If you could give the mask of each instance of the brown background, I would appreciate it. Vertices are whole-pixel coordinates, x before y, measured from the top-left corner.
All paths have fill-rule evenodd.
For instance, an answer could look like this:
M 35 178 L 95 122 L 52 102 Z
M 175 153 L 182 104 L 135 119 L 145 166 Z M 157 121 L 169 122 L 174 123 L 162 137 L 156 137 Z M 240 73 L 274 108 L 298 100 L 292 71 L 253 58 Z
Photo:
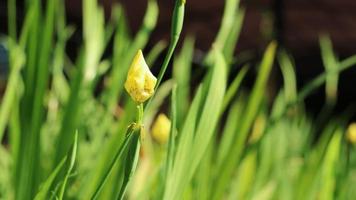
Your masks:
M 342 56 L 352 55 L 356 50 L 355 44 L 356 40 L 356 1 L 352 0 L 256 0 L 244 1 L 240 4 L 246 9 L 246 15 L 242 32 L 237 49 L 241 50 L 262 48 L 266 42 L 263 35 L 263 25 L 267 22 L 274 22 L 273 30 L 280 43 L 292 51 L 297 57 L 301 55 L 314 55 L 318 50 L 318 37 L 320 33 L 329 33 L 337 51 Z M 186 18 L 184 26 L 184 34 L 196 35 L 197 48 L 204 50 L 208 49 L 219 27 L 224 4 L 224 0 L 187 0 L 186 13 Z M 146 5 L 146 0 L 99 0 L 104 7 L 109 18 L 111 6 L 115 2 L 119 2 L 124 5 L 133 33 L 140 26 Z M 171 14 L 174 5 L 173 0 L 158 0 L 160 12 L 158 25 L 150 42 L 153 43 L 160 39 L 168 38 Z M 70 23 L 75 23 L 79 28 L 81 24 L 81 0 L 65 0 Z M 6 0 L 0 0 L 0 29 L 2 33 L 6 32 Z M 20 20 L 23 15 L 23 8 L 21 0 L 16 0 L 19 2 L 18 13 Z M 272 17 L 270 20 L 268 16 Z
M 260 53 L 264 48 L 270 36 L 266 36 L 266 24 L 271 24 L 272 37 L 278 40 L 279 44 L 289 50 L 296 59 L 298 80 L 301 85 L 323 71 L 319 50 L 318 38 L 321 33 L 328 33 L 331 37 L 336 51 L 341 59 L 356 53 L 356 0 L 254 0 L 246 1 L 242 0 L 242 6 L 247 10 L 242 31 L 237 47 L 238 52 L 249 50 Z M 195 35 L 198 50 L 204 51 L 208 49 L 218 30 L 224 6 L 224 0 L 187 0 L 183 35 Z M 170 27 L 170 21 L 174 0 L 158 0 L 160 11 L 158 24 L 150 41 L 149 47 L 159 40 L 164 38 L 168 39 Z M 340 104 L 342 108 L 351 103 L 356 103 L 356 92 L 354 88 L 356 84 L 356 69 L 343 73 L 340 82 Z M 137 30 L 140 25 L 146 6 L 146 0 L 122 0 L 118 1 L 124 5 L 133 33 Z M 81 2 L 77 0 L 65 0 L 70 23 L 75 23 L 80 31 L 81 21 Z M 2 32 L 6 32 L 6 0 L 0 0 L 0 13 L 1 21 L 0 28 Z M 312 108 L 321 107 L 324 93 L 321 91 L 307 100 Z M 112 4 L 116 0 L 100 0 L 109 18 Z M 81 34 L 79 33 L 73 37 L 74 45 L 80 42 Z M 21 20 L 22 15 L 21 4 L 19 4 L 18 11 Z

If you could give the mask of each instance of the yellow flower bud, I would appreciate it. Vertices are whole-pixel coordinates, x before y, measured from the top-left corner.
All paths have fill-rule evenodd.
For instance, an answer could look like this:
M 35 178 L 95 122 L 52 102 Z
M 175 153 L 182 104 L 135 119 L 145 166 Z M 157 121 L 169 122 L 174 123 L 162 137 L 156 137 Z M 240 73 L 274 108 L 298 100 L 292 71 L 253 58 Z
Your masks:
M 127 92 L 128 92 L 132 99 L 138 103 L 142 103 L 152 96 L 154 92 L 154 88 L 156 84 L 157 79 L 156 78 L 151 72 L 149 68 L 146 63 L 141 50 L 139 50 L 135 56 L 128 72 L 127 79 L 125 83 L 125 88 Z
M 152 128 L 152 135 L 155 140 L 160 143 L 163 144 L 167 143 L 167 140 L 168 142 L 171 127 L 171 123 L 170 121 L 165 114 L 159 114 Z
M 356 144 L 356 123 L 351 123 L 348 128 L 346 138 L 347 136 L 347 139 L 350 143 L 355 144 Z

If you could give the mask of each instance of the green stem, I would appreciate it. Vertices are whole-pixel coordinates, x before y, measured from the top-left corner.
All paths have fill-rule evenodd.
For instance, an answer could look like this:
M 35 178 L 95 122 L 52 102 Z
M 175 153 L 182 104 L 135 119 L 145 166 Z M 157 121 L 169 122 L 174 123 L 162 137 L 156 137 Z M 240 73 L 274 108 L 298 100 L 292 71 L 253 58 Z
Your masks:
M 179 39 L 174 39 L 170 44 L 168 51 L 166 55 L 161 69 L 157 78 L 157 82 L 155 86 L 155 90 L 157 89 L 161 82 L 167 68 L 174 51 L 175 48 L 177 44 L 178 40 Z
M 174 8 L 172 21 L 171 36 L 171 40 L 168 51 L 165 58 L 161 69 L 158 76 L 157 81 L 155 88 L 155 91 L 159 86 L 161 82 L 167 68 L 170 60 L 171 60 L 173 53 L 178 42 L 183 25 L 184 18 L 185 2 L 184 0 L 176 0 L 175 8 Z
M 16 41 L 17 36 L 17 32 L 16 30 L 17 26 L 16 17 L 16 0 L 9 0 L 8 3 L 7 7 L 8 9 L 8 26 L 9 34 L 10 38 Z M 9 43 L 9 47 L 11 44 L 12 43 Z
M 137 104 L 137 111 L 136 122 L 138 126 L 141 126 L 143 123 L 143 111 L 144 113 L 143 105 L 141 102 L 138 106 Z
M 170 61 L 172 57 L 177 44 L 183 27 L 185 4 L 185 0 L 176 0 L 175 6 L 173 12 L 172 22 L 171 31 L 171 40 L 169 45 L 168 50 L 163 63 L 160 71 L 157 77 L 157 81 L 155 87 L 155 91 L 156 91 L 160 84 L 162 80 L 167 68 Z M 149 106 L 153 98 L 151 97 L 147 103 L 145 107 L 145 109 Z

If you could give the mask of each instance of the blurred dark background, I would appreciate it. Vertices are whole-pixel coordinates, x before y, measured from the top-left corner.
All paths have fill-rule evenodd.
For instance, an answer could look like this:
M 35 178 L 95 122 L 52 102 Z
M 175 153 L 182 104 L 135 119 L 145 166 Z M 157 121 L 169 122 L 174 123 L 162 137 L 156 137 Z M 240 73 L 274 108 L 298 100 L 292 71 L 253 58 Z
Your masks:
M 283 47 L 287 49 L 294 57 L 297 68 L 298 81 L 301 86 L 324 70 L 321 59 L 318 39 L 320 34 L 327 33 L 332 40 L 335 51 L 341 59 L 356 54 L 356 1 L 352 0 L 254 0 L 246 1 L 242 0 L 241 6 L 247 9 L 240 38 L 237 47 L 237 53 L 248 51 L 253 52 L 253 55 L 260 55 L 269 40 L 274 39 Z M 186 13 L 183 35 L 194 35 L 196 39 L 196 48 L 198 52 L 207 52 L 219 28 L 224 6 L 224 0 L 187 0 Z M 133 33 L 139 28 L 146 8 L 146 0 L 99 0 L 105 9 L 107 19 L 110 19 L 110 10 L 114 2 L 119 2 L 123 4 Z M 347 106 L 356 102 L 356 68 L 343 72 L 340 78 L 338 111 L 344 110 Z M 158 24 L 149 43 L 148 48 L 161 39 L 168 39 L 169 35 L 171 14 L 174 5 L 173 0 L 158 0 L 160 11 Z M 73 37 L 68 48 L 76 49 L 81 40 L 80 28 L 81 24 L 81 0 L 65 0 L 68 17 L 68 23 L 76 25 L 78 31 Z M 312 112 L 319 110 L 324 100 L 324 90 L 322 89 L 307 99 L 307 105 Z M 0 0 L 0 29 L 1 33 L 7 33 L 6 0 Z M 18 15 L 20 25 L 23 17 L 23 3 L 19 0 Z M 280 78 L 276 78 L 276 86 L 281 83 Z

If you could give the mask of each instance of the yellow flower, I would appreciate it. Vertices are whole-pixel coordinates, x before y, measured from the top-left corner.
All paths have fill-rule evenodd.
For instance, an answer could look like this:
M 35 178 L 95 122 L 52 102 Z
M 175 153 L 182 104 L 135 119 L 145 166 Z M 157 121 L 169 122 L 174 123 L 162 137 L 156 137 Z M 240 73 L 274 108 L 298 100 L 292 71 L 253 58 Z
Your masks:
M 127 79 L 125 83 L 125 88 L 127 92 L 128 92 L 132 99 L 138 103 L 142 103 L 152 96 L 154 92 L 154 88 L 156 84 L 157 79 L 156 78 L 151 72 L 148 67 L 146 63 L 141 50 L 138 50 L 138 51 L 133 60 L 128 72 Z
M 356 144 L 356 123 L 351 123 L 348 128 L 347 132 L 347 136 L 346 136 L 349 142 L 353 144 Z
M 170 121 L 165 114 L 159 114 L 152 128 L 152 135 L 155 140 L 161 144 L 164 144 L 168 142 L 171 127 L 171 123 Z

